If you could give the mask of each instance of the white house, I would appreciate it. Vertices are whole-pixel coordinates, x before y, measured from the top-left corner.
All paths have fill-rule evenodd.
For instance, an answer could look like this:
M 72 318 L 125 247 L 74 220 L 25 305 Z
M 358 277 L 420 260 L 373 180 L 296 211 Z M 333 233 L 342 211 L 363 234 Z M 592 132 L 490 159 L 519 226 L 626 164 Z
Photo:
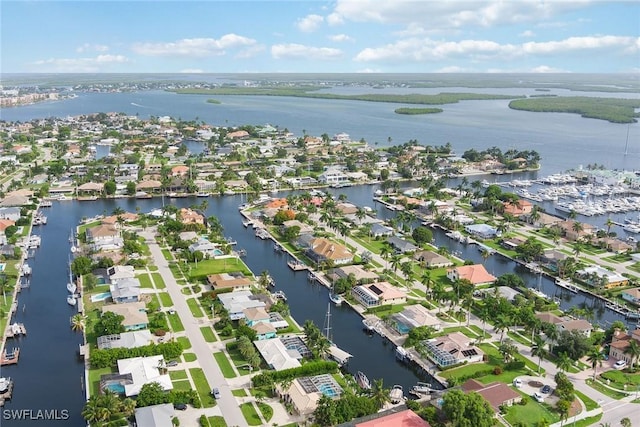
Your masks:
M 124 384 L 125 394 L 128 397 L 138 395 L 143 385 L 154 382 L 159 383 L 163 390 L 168 391 L 173 389 L 173 385 L 169 374 L 161 374 L 159 367 L 164 366 L 164 356 L 158 354 L 157 356 L 141 357 L 137 357 L 125 359 L 121 359 L 117 361 L 118 371 L 120 375 L 130 374 L 133 382 L 130 384 Z

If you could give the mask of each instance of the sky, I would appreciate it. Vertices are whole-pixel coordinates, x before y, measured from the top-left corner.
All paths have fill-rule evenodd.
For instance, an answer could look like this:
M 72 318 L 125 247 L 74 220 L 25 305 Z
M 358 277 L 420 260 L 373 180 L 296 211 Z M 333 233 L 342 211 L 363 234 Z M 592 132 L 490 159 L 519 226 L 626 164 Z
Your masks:
M 640 73 L 640 1 L 544 0 L 383 0 L 196 1 L 128 0 L 92 1 L 0 0 L 0 73 L 105 72 L 110 73 L 515 73 Z

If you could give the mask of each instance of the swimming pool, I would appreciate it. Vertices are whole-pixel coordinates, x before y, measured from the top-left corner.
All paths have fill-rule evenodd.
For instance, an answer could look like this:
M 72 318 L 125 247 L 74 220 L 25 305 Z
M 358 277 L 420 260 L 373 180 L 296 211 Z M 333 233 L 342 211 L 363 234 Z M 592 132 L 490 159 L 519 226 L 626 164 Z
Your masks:
M 103 301 L 109 298 L 111 298 L 111 293 L 109 292 L 105 292 L 97 294 L 91 296 L 91 302 L 98 302 Z
M 339 396 L 339 393 L 329 384 L 318 385 L 318 391 L 319 391 L 324 395 L 328 397 L 334 397 Z
M 213 252 L 214 255 L 217 256 L 225 254 L 219 249 L 214 249 Z
M 0 263 L 0 272 L 3 272 L 5 270 L 6 266 L 6 264 L 4 263 Z
M 117 383 L 112 383 L 105 386 L 105 389 L 107 389 L 115 393 L 124 395 L 125 393 L 125 387 L 123 384 Z

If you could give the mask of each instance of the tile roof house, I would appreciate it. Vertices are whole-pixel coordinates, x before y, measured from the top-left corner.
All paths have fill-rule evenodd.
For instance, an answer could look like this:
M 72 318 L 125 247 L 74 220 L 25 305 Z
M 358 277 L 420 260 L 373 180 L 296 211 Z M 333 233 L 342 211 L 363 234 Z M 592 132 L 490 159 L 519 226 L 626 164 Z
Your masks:
M 260 354 L 271 369 L 280 370 L 293 368 L 301 366 L 300 361 L 302 359 L 302 355 L 297 351 L 292 349 L 287 349 L 284 343 L 278 338 L 264 340 L 254 341 L 254 344 Z
M 362 283 L 366 281 L 370 281 L 375 280 L 379 277 L 377 273 L 363 269 L 360 265 L 349 265 L 335 268 L 332 272 L 339 278 L 348 278 L 351 274 L 354 276 L 357 283 Z
M 379 282 L 365 285 L 359 285 L 352 288 L 352 294 L 356 300 L 366 308 L 371 307 L 390 304 L 402 304 L 406 302 L 406 293 L 387 282 Z
M 138 395 L 143 385 L 154 382 L 158 382 L 164 391 L 173 390 L 173 385 L 171 379 L 168 374 L 161 374 L 159 367 L 164 364 L 164 356 L 158 354 L 157 356 L 137 357 L 117 360 L 118 371 L 120 375 L 131 374 L 133 383 L 124 385 L 126 397 Z
M 249 291 L 243 290 L 218 294 L 218 300 L 220 300 L 226 310 L 228 311 L 230 320 L 237 320 L 245 318 L 244 310 L 253 307 L 264 307 L 267 305 L 262 301 L 260 300 Z
M 611 271 L 598 265 L 592 265 L 576 271 L 576 275 L 578 278 L 592 286 L 599 287 L 603 287 L 607 289 L 622 286 L 626 286 L 628 282 L 628 278 L 614 271 Z
M 203 215 L 188 208 L 181 208 L 178 213 L 178 220 L 184 224 L 199 224 L 204 225 L 205 219 Z
M 274 326 L 267 322 L 260 322 L 254 323 L 251 327 L 256 333 L 256 340 L 265 340 L 275 338 L 277 334 L 277 331 Z
M 311 241 L 311 247 L 305 252 L 311 259 L 317 263 L 321 263 L 330 260 L 337 265 L 352 263 L 354 256 L 346 247 L 325 238 L 316 238 Z
M 590 335 L 593 330 L 593 326 L 587 321 L 583 319 L 569 319 L 571 320 L 566 320 L 555 325 L 559 331 L 572 331 L 576 330 L 582 332 L 586 337 L 590 337 Z
M 225 289 L 231 288 L 235 290 L 250 290 L 252 285 L 253 281 L 240 273 L 219 273 L 217 274 L 212 274 L 207 276 L 207 283 L 211 285 L 214 290 Z
M 145 304 L 142 302 L 131 302 L 127 303 L 106 305 L 101 308 L 102 313 L 109 312 L 124 316 L 122 323 L 126 331 L 144 329 L 148 328 L 149 320 L 146 311 Z
M 305 377 L 297 378 L 292 381 L 287 389 L 283 389 L 281 385 L 277 385 L 277 391 L 286 403 L 290 403 L 297 414 L 302 415 L 309 415 L 313 413 L 317 407 L 318 402 L 323 394 L 331 398 L 336 399 L 340 397 L 343 391 L 332 376 L 327 374 L 310 377 Z
M 91 245 L 92 249 L 96 251 L 111 250 L 117 250 L 123 247 L 124 242 L 117 229 L 114 225 L 108 224 L 103 224 L 86 229 L 86 234 L 87 240 Z
M 244 313 L 247 326 L 252 326 L 258 323 L 270 323 L 270 317 L 268 312 L 262 307 L 251 307 L 244 310 Z
M 189 172 L 189 167 L 182 165 L 178 165 L 171 168 L 171 176 L 176 177 L 182 177 L 186 176 Z
M 475 286 L 494 283 L 496 279 L 496 277 L 488 273 L 484 266 L 481 264 L 476 264 L 474 265 L 467 265 L 455 267 L 447 271 L 447 278 L 453 282 L 462 279 L 468 280 Z
M 503 202 L 504 213 L 510 214 L 516 217 L 521 217 L 519 216 L 530 214 L 533 208 L 533 204 L 527 200 L 519 199 L 515 205 L 508 202 Z
M 461 389 L 466 393 L 475 392 L 481 395 L 491 406 L 495 412 L 499 412 L 502 405 L 511 406 L 522 401 L 522 395 L 504 383 L 500 382 L 495 382 L 488 384 L 484 384 L 474 379 L 470 379 L 461 385 Z
M 393 328 L 397 331 L 402 334 L 408 333 L 412 329 L 416 327 L 427 326 L 434 328 L 437 331 L 441 329 L 442 325 L 442 321 L 436 316 L 431 314 L 427 308 L 419 304 L 406 305 L 401 312 L 391 315 L 391 320 L 393 324 Z
M 430 268 L 439 268 L 452 266 L 453 262 L 449 259 L 435 252 L 431 251 L 419 251 L 414 254 L 413 258 L 418 261 L 422 263 L 425 267 Z
M 632 339 L 636 341 L 640 344 L 640 329 L 636 329 L 629 333 L 625 333 L 619 330 L 615 330 L 613 336 L 612 341 L 610 345 L 609 356 L 617 360 L 625 360 L 629 365 L 631 362 L 631 356 L 625 353 Z
M 386 241 L 394 248 L 396 252 L 401 253 L 413 252 L 419 248 L 413 244 L 405 240 L 395 236 L 389 236 Z
M 151 333 L 148 329 L 125 332 L 119 334 L 105 335 L 97 338 L 97 343 L 98 349 L 123 348 L 133 348 L 145 346 L 153 342 L 153 337 Z
M 473 344 L 473 340 L 460 332 L 454 332 L 449 334 L 428 340 L 422 342 L 423 347 L 426 351 L 428 357 L 440 367 L 445 367 L 465 363 L 472 363 L 482 361 L 484 352 Z
M 640 305 L 640 288 L 631 288 L 633 289 L 628 289 L 621 292 L 621 297 L 625 300 L 635 305 Z
M 398 411 L 395 410 L 382 412 L 380 413 L 371 415 L 367 417 L 367 421 L 354 422 L 354 427 L 430 427 L 430 424 L 419 416 L 413 411 L 409 409 Z

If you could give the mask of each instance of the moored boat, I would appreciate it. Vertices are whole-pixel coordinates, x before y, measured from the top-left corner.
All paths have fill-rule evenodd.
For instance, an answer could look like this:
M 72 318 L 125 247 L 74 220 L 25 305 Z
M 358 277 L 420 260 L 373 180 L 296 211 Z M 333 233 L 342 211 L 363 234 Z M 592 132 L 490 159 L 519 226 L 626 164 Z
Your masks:
M 341 305 L 343 301 L 343 298 L 338 294 L 331 292 L 329 294 L 329 299 L 336 305 Z
M 400 385 L 395 384 L 389 393 L 390 400 L 392 404 L 396 404 L 401 402 L 404 401 L 403 387 Z
M 77 302 L 75 295 L 70 295 L 68 296 L 67 297 L 67 303 L 72 306 L 75 306 Z
M 366 390 L 370 390 L 371 388 L 371 384 L 367 376 L 361 371 L 357 371 L 357 372 L 354 378 L 359 387 Z

